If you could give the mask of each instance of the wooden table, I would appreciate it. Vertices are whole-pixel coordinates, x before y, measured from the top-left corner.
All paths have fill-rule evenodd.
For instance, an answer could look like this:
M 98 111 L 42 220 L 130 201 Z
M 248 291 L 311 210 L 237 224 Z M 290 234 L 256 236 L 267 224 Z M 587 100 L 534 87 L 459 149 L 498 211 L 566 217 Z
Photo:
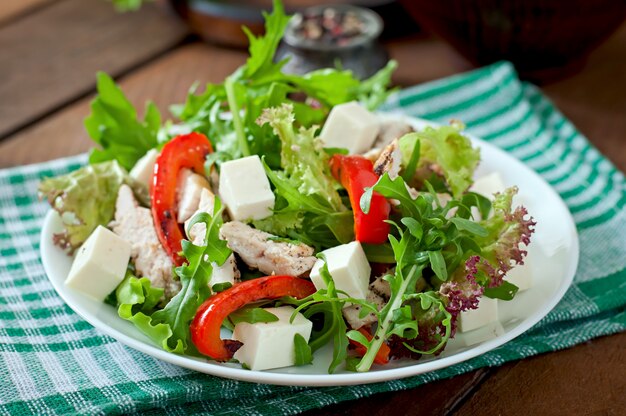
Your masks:
M 103 70 L 114 76 L 132 101 L 140 106 L 150 98 L 165 112 L 169 104 L 181 102 L 192 82 L 219 82 L 244 61 L 246 54 L 242 51 L 224 49 L 199 42 L 177 18 L 152 3 L 138 13 L 116 15 L 108 2 L 99 0 L 1 0 L 0 5 L 0 168 L 43 161 L 86 151 L 91 145 L 83 128 L 82 120 L 89 112 L 88 104 L 94 93 L 95 71 Z M 538 356 L 490 369 L 483 369 L 407 391 L 383 394 L 314 411 L 311 415 L 457 414 L 462 415 L 485 414 L 578 414 L 613 415 L 624 414 L 626 406 L 626 333 L 594 340 L 567 350 Z M 611 39 L 593 53 L 582 73 L 546 86 L 542 89 L 589 139 L 622 170 L 626 172 L 626 28 L 625 24 Z M 388 43 L 391 54 L 401 64 L 393 80 L 400 86 L 411 85 L 470 69 L 466 61 L 439 40 L 425 36 Z

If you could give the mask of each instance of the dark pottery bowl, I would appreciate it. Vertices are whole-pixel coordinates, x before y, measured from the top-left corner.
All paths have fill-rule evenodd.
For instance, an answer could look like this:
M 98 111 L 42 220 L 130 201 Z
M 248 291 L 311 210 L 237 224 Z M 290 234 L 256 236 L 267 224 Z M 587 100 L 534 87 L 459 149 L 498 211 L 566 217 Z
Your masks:
M 482 65 L 501 60 L 512 61 L 522 77 L 537 81 L 545 81 L 561 77 L 577 71 L 584 63 L 588 54 L 618 28 L 626 16 L 626 2 L 619 0 L 447 0 L 399 0 L 405 8 L 422 27 L 440 36 L 474 64 Z

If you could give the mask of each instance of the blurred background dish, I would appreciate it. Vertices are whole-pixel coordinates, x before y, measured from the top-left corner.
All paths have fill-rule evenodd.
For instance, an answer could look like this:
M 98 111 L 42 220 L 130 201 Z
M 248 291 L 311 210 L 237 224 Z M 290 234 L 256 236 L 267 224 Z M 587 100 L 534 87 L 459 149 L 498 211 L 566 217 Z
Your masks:
M 351 71 L 361 80 L 373 75 L 387 63 L 389 56 L 378 40 L 383 28 L 383 22 L 379 15 L 369 9 L 345 4 L 310 7 L 296 13 L 287 26 L 283 42 L 277 53 L 277 59 L 290 58 L 283 68 L 284 72 L 303 74 L 318 69 L 333 67 L 340 67 Z

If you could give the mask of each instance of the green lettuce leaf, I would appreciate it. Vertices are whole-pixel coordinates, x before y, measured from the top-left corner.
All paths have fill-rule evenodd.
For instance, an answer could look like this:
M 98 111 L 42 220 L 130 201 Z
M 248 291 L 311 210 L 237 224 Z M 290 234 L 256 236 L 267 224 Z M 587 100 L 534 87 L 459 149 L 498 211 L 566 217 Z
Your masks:
M 307 197 L 314 197 L 328 206 L 331 213 L 346 210 L 335 187 L 335 182 L 330 174 L 329 161 L 330 157 L 324 152 L 322 142 L 314 136 L 317 127 L 306 128 L 302 127 L 296 131 L 294 127 L 295 118 L 292 105 L 284 104 L 279 107 L 265 109 L 258 121 L 259 125 L 269 124 L 281 140 L 281 166 L 292 185 L 301 194 Z
M 100 71 L 97 75 L 97 86 L 98 94 L 91 104 L 91 113 L 85 120 L 85 127 L 89 135 L 101 148 L 92 150 L 90 157 L 90 163 L 97 163 L 110 160 L 117 160 L 121 166 L 128 170 L 149 150 L 157 146 L 158 142 L 157 137 L 161 124 L 161 116 L 156 106 L 151 101 L 147 104 L 143 121 L 139 121 L 134 107 L 115 83 L 107 74 Z
M 473 174 L 480 160 L 480 152 L 478 148 L 472 147 L 471 141 L 460 133 L 464 126 L 458 123 L 450 126 L 444 126 L 436 128 L 428 127 L 421 131 L 403 136 L 400 140 L 400 146 L 403 156 L 403 165 L 408 167 L 414 149 L 419 149 L 420 153 L 419 160 L 415 174 L 407 173 L 413 176 L 419 187 L 424 181 L 429 180 L 432 174 L 443 176 L 452 195 L 457 199 L 471 186 Z M 418 140 L 420 142 L 419 146 L 415 147 Z
M 146 205 L 149 201 L 147 189 L 129 177 L 125 169 L 120 166 L 115 160 L 101 163 L 89 165 L 65 175 L 44 179 L 39 185 L 38 189 L 40 197 L 46 198 L 52 207 L 60 214 L 63 224 L 64 230 L 60 233 L 54 235 L 54 243 L 71 253 L 83 243 L 98 225 L 107 225 L 113 218 L 118 190 L 123 183 L 132 187 L 137 197 Z
M 151 287 L 149 279 L 145 277 L 137 278 L 129 270 L 125 278 L 115 291 L 118 304 L 118 315 L 123 319 L 129 321 L 154 342 L 168 352 L 183 353 L 182 347 L 178 345 L 175 349 L 170 348 L 167 341 L 173 336 L 171 327 L 167 324 L 161 323 L 154 323 L 150 315 L 163 296 L 163 289 Z

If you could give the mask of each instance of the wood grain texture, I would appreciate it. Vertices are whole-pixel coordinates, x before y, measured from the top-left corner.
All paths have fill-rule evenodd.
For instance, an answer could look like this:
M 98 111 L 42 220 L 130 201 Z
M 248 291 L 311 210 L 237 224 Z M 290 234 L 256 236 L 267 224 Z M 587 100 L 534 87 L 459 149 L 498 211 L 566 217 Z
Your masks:
M 505 365 L 499 368 L 457 412 L 457 416 L 486 415 L 518 416 L 537 415 L 623 415 L 626 408 L 626 332 L 616 335 L 597 339 L 564 351 L 537 356 Z
M 120 74 L 181 42 L 187 34 L 187 29 L 183 24 L 153 4 L 149 4 L 139 13 L 117 14 L 109 2 L 98 0 L 64 0 L 39 11 L 0 29 L 0 105 L 0 138 L 69 102 L 93 90 L 95 71 L 103 70 L 115 75 Z
M 2 0 L 0 3 L 0 24 L 32 10 L 39 6 L 41 6 L 59 0 Z
M 371 416 L 398 415 L 407 416 L 441 415 L 446 413 L 473 392 L 474 387 L 479 386 L 482 381 L 488 378 L 490 369 L 481 369 L 476 371 L 465 374 L 449 379 L 432 382 L 414 389 L 379 394 L 363 399 L 340 403 L 340 404 L 310 411 L 303 413 L 303 416 L 334 416 L 338 415 Z
M 142 108 L 147 100 L 155 101 L 165 119 L 169 117 L 168 106 L 174 103 L 184 102 L 188 90 L 193 83 L 220 82 L 246 60 L 246 53 L 196 43 L 181 48 L 167 55 L 121 79 L 120 84 L 127 96 L 137 108 Z M 90 96 L 62 109 L 56 114 L 24 130 L 0 143 L 0 167 L 5 167 L 38 162 L 84 152 L 93 146 L 84 129 L 83 120 L 89 113 Z M 91 74 L 91 82 L 95 83 L 95 74 Z

